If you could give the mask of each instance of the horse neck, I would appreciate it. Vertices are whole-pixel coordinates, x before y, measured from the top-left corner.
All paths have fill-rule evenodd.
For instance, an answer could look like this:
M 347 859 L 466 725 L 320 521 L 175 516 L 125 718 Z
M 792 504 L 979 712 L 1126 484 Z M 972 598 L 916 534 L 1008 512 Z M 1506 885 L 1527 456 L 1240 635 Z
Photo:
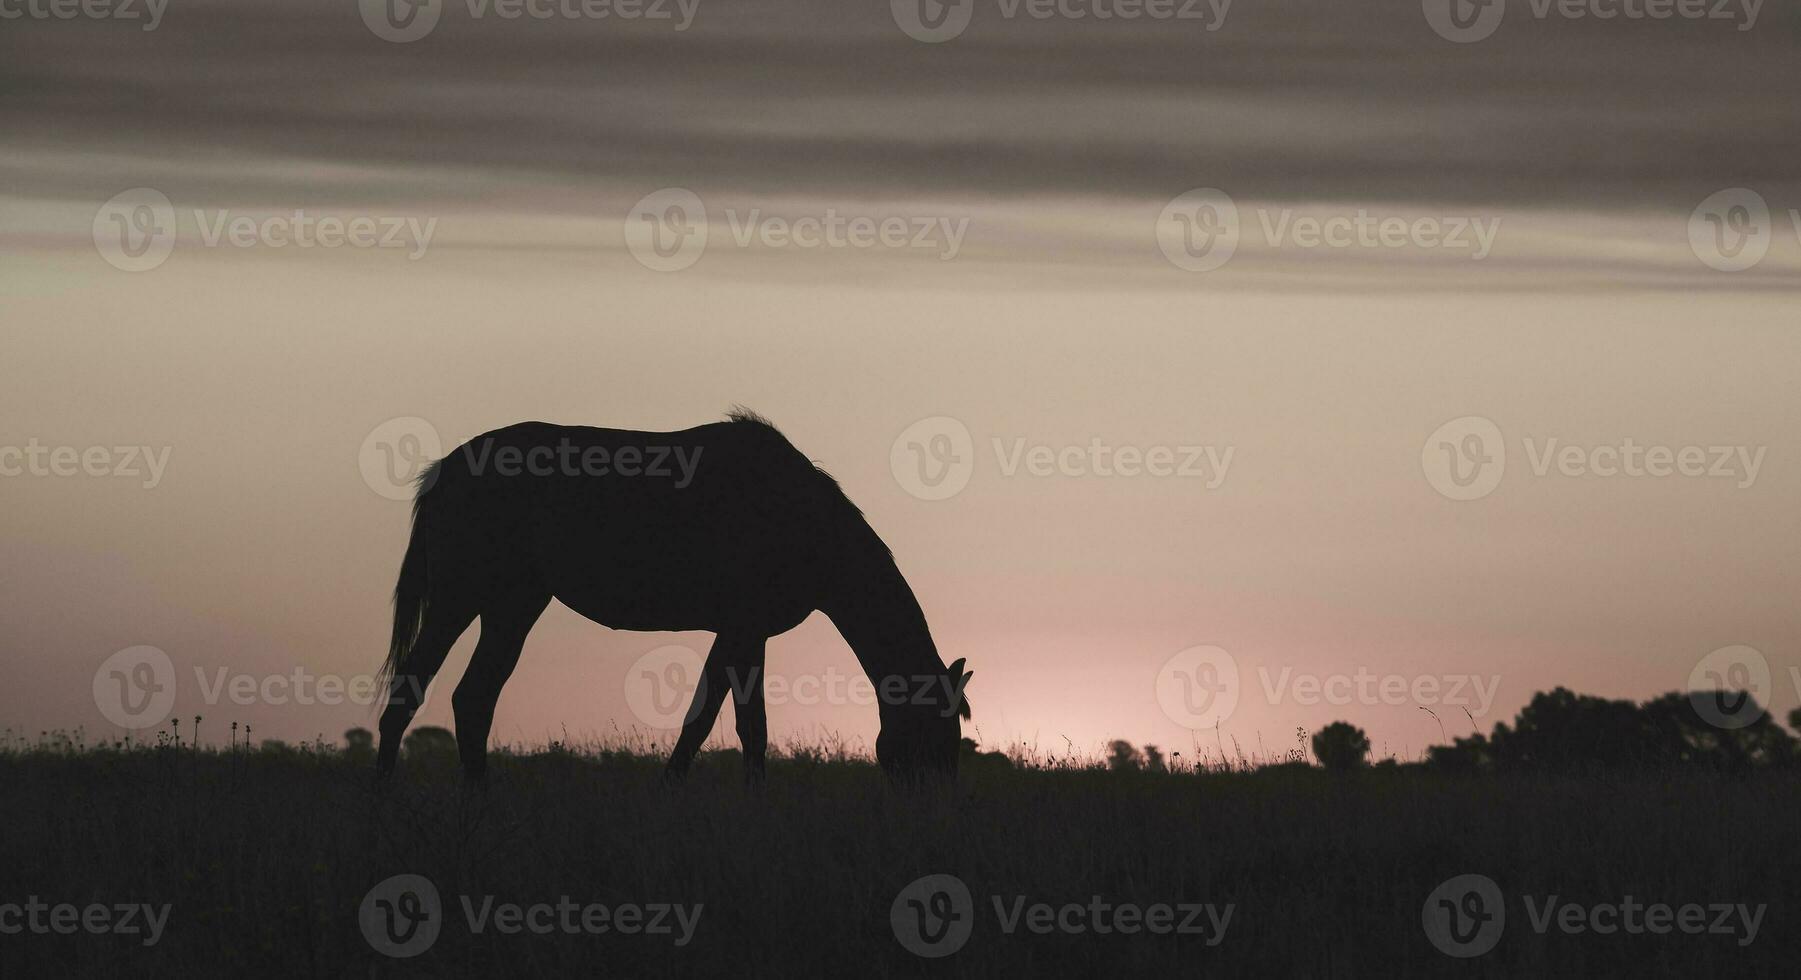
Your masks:
M 848 549 L 832 586 L 832 598 L 822 608 L 845 637 L 870 680 L 880 688 L 883 678 L 897 675 L 909 677 L 945 671 L 922 610 L 910 586 L 879 539 L 870 530 L 867 541 Z

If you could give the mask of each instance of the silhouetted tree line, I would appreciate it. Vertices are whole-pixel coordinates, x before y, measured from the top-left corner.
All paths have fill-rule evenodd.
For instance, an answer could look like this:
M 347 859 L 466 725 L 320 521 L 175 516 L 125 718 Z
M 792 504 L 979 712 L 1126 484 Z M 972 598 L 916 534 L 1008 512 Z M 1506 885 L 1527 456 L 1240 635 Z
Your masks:
M 409 731 L 403 742 L 403 752 L 410 760 L 430 764 L 453 764 L 457 759 L 457 746 L 453 732 L 440 726 L 419 726 Z M 376 745 L 373 732 L 361 727 L 356 727 L 345 732 L 345 754 L 358 765 L 372 765 L 375 760 Z
M 1801 748 L 1794 737 L 1745 694 L 1709 692 L 1669 693 L 1643 703 L 1581 695 L 1560 687 L 1536 694 L 1511 725 L 1498 723 L 1491 734 L 1454 739 L 1451 746 L 1431 746 L 1427 755 L 1432 766 L 1455 771 L 1528 770 L 1562 772 L 1695 766 L 1730 772 L 1801 766 Z M 1756 719 L 1739 727 L 1723 727 L 1708 720 L 1722 715 L 1709 699 L 1729 698 L 1734 719 Z M 1801 708 L 1790 715 L 1790 724 L 1801 729 Z
M 1801 767 L 1801 744 L 1748 694 L 1711 692 L 1669 693 L 1643 703 L 1581 695 L 1561 687 L 1536 694 L 1511 724 L 1497 722 L 1491 735 L 1476 734 L 1428 749 L 1427 765 L 1457 772 L 1508 771 L 1593 772 L 1598 770 L 1695 766 L 1728 772 Z M 1367 766 L 1371 744 L 1365 732 L 1350 723 L 1337 720 L 1311 736 L 1311 747 L 1320 767 L 1330 770 L 1355 770 Z M 1146 744 L 1142 750 L 1123 739 L 1110 742 L 1105 765 L 1118 772 L 1166 772 L 1170 767 L 1158 746 Z M 403 749 L 413 759 L 451 764 L 457 759 L 454 735 L 444 728 L 425 726 L 411 731 Z M 980 750 L 973 739 L 961 739 L 962 766 L 975 770 L 1012 768 L 1013 762 L 1002 752 Z M 361 763 L 373 759 L 373 737 L 366 729 L 346 731 L 346 751 Z M 1722 715 L 1747 722 L 1735 728 L 1714 724 Z M 1801 707 L 1789 715 L 1789 725 L 1801 731 Z M 1285 765 L 1306 766 L 1305 758 L 1296 751 Z

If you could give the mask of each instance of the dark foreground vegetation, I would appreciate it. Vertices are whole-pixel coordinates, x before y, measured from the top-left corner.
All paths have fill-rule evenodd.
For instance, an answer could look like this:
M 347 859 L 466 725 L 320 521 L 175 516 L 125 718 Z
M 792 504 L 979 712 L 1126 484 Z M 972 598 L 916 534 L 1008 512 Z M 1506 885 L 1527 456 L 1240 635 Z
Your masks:
M 1800 781 L 1791 766 L 1655 765 L 1575 772 L 1481 761 L 1329 770 L 1296 762 L 1254 769 L 1058 763 L 969 753 L 954 789 L 897 793 L 872 764 L 829 753 L 792 749 L 773 761 L 762 788 L 745 788 L 734 752 L 709 753 L 684 785 L 664 785 L 658 756 L 602 747 L 498 754 L 486 792 L 462 789 L 447 747 L 429 733 L 412 743 L 400 780 L 377 793 L 362 745 L 195 750 L 185 745 L 98 749 L 37 742 L 0 751 L 0 904 L 169 906 L 161 937 L 49 928 L 0 933 L 0 976 L 720 976 L 739 969 L 770 976 L 1527 976 L 1791 975 L 1797 951 Z M 441 933 L 420 955 L 398 960 L 374 951 L 359 913 L 374 886 L 396 874 L 424 875 L 441 895 Z M 1489 952 L 1453 959 L 1431 941 L 1421 918 L 1436 887 L 1466 873 L 1488 876 L 1504 895 L 1505 927 Z M 897 895 L 929 874 L 955 875 L 970 892 L 968 941 L 944 959 L 921 959 L 897 940 Z M 1751 937 L 1739 911 L 1699 913 L 1705 931 L 1605 928 L 1633 905 L 1764 906 Z M 1178 926 L 1188 906 L 1213 906 L 1188 932 L 1124 931 L 1168 905 Z M 502 933 L 494 908 L 547 906 L 532 927 Z M 696 914 L 684 945 L 671 912 L 661 934 L 642 930 L 666 903 Z M 488 914 L 478 935 L 464 907 Z M 1037 932 L 1027 910 L 1050 905 Z

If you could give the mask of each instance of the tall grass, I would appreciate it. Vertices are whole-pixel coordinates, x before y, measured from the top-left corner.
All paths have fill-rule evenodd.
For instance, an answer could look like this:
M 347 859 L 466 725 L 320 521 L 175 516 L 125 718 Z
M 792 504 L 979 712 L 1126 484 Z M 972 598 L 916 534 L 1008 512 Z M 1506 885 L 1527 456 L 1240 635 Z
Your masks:
M 685 784 L 665 786 L 655 745 L 632 736 L 498 751 L 485 793 L 462 788 L 452 758 L 408 759 L 396 782 L 378 792 L 366 765 L 321 740 L 296 748 L 108 742 L 50 735 L 0 744 L 0 901 L 171 903 L 168 934 L 152 949 L 118 935 L 0 935 L 0 976 L 715 976 L 742 969 L 773 976 L 1139 976 L 1666 975 L 1691 972 L 1778 975 L 1795 951 L 1798 781 L 1783 772 L 1738 779 L 1689 770 L 1586 780 L 1519 774 L 1461 778 L 1406 765 L 1335 774 L 1296 764 L 1254 768 L 1245 756 L 1173 760 L 1166 772 L 1109 772 L 1098 758 L 1026 748 L 968 760 L 955 787 L 897 792 L 855 745 L 827 742 L 781 746 L 762 788 L 744 786 L 735 752 L 707 752 Z M 1493 877 L 1508 894 L 1557 895 L 1568 901 L 1770 902 L 1758 941 L 1741 949 L 1727 936 L 1534 934 L 1515 898 L 1503 942 L 1478 961 L 1451 961 L 1421 931 L 1421 902 L 1443 879 L 1472 871 Z M 458 894 L 509 902 L 702 903 L 696 939 L 684 949 L 645 935 L 472 935 L 462 921 Z M 1234 903 L 1230 930 L 1215 948 L 1182 936 L 1002 933 L 991 900 L 1023 895 L 1032 902 Z M 358 927 L 357 908 L 374 883 L 397 873 L 423 874 L 437 885 L 451 914 L 435 946 L 415 960 L 389 960 L 371 951 Z M 904 884 L 932 872 L 958 875 L 975 895 L 975 935 L 952 959 L 927 962 L 904 951 L 890 930 L 889 907 Z

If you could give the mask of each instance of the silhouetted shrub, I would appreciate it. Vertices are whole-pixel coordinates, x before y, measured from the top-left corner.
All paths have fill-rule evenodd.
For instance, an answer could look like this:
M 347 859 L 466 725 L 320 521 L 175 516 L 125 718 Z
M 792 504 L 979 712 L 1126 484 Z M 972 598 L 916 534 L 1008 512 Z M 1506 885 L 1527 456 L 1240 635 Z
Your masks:
M 960 769 L 972 772 L 1007 769 L 1013 768 L 1013 761 L 1005 754 L 998 751 L 980 751 L 974 739 L 965 737 L 960 740 Z
M 1154 772 L 1167 772 L 1163 755 L 1157 746 L 1148 743 L 1143 750 L 1145 771 Z
M 373 763 L 375 752 L 373 734 L 363 727 L 355 727 L 343 733 L 346 745 L 345 752 L 347 759 L 359 765 Z
M 1427 764 L 1452 772 L 1474 772 L 1491 769 L 1495 766 L 1493 752 L 1486 736 L 1478 733 L 1468 738 L 1455 738 L 1451 746 L 1435 745 L 1427 748 Z
M 1314 754 L 1324 768 L 1331 770 L 1349 770 L 1364 767 L 1371 742 L 1362 730 L 1346 722 L 1339 721 L 1329 724 L 1313 735 L 1311 742 Z
M 403 753 L 408 762 L 439 763 L 454 763 L 457 758 L 457 746 L 455 736 L 447 729 L 435 726 L 416 727 L 406 735 L 402 743 Z
M 1142 754 L 1130 742 L 1123 740 L 1114 740 L 1109 744 L 1108 768 L 1117 772 L 1136 772 L 1143 768 L 1144 760 Z

